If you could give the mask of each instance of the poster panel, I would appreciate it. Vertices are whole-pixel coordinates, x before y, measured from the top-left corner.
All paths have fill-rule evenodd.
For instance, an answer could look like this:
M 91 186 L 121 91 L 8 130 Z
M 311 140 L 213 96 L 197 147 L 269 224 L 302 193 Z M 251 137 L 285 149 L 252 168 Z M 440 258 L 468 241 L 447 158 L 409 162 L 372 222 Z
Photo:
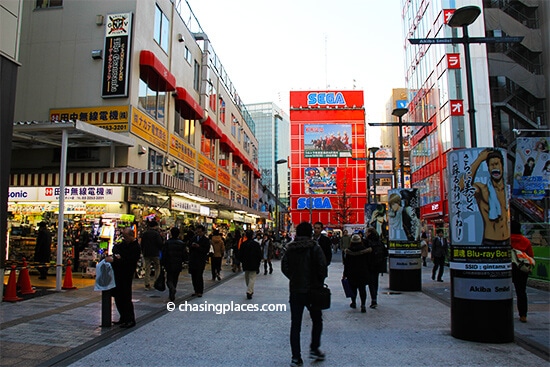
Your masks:
M 352 157 L 352 145 L 351 141 L 352 133 L 352 124 L 304 124 L 304 158 L 324 158 L 347 157 Z
M 382 240 L 387 239 L 388 233 L 387 229 L 388 225 L 386 205 L 384 204 L 365 204 L 365 219 L 366 227 L 371 227 L 375 228 L 377 232 L 380 236 Z
M 514 167 L 514 176 L 512 194 L 513 198 L 518 198 L 536 200 L 542 200 L 550 189 L 550 137 L 536 137 L 534 138 L 517 138 L 516 155 L 516 159 Z
M 388 202 L 389 236 L 389 241 L 419 241 L 421 232 L 420 212 L 419 199 L 419 194 L 417 189 L 394 189 L 388 191 L 389 195 Z
M 337 167 L 306 167 L 305 170 L 304 181 L 306 194 L 319 194 L 323 195 L 328 194 L 337 194 Z

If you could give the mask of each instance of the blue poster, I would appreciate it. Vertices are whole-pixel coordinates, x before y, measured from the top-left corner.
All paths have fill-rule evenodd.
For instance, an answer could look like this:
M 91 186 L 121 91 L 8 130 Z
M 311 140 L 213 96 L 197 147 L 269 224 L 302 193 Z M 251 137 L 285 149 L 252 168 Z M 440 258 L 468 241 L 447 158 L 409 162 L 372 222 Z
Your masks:
M 515 198 L 538 200 L 544 199 L 546 191 L 550 190 L 550 138 L 546 137 L 538 137 L 534 138 L 516 138 L 516 158 L 514 168 L 514 177 L 512 191 L 512 196 Z

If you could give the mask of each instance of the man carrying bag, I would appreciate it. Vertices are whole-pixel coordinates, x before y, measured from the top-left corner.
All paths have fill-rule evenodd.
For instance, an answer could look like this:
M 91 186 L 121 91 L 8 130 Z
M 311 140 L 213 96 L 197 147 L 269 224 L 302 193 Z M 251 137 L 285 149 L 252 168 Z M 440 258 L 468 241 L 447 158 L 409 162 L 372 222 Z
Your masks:
M 308 308 L 312 321 L 312 328 L 310 350 L 310 358 L 319 361 L 325 360 L 325 354 L 319 350 L 323 324 L 321 307 L 312 306 L 312 290 L 323 286 L 327 273 L 327 264 L 322 250 L 312 238 L 312 225 L 307 222 L 302 222 L 296 228 L 296 239 L 289 244 L 286 252 L 281 262 L 281 268 L 283 273 L 289 280 L 291 319 L 290 341 L 292 353 L 291 366 L 303 366 L 303 361 L 301 357 L 300 334 L 304 307 Z

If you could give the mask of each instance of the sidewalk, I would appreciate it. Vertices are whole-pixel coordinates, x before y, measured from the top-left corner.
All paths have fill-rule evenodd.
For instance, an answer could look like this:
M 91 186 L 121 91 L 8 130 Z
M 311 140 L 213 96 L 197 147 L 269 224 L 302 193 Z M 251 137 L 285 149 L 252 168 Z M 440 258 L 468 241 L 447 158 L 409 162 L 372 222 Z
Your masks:
M 134 298 L 138 324 L 130 330 L 99 327 L 101 316 L 100 292 L 94 292 L 89 288 L 57 293 L 13 304 L 4 302 L 1 306 L 0 339 L 2 343 L 0 364 L 4 366 L 56 365 L 93 366 L 133 365 L 138 366 L 174 366 L 178 365 L 201 366 L 238 366 L 249 365 L 286 366 L 290 361 L 289 333 L 288 282 L 280 270 L 280 261 L 274 261 L 274 274 L 268 275 L 259 274 L 253 300 L 246 300 L 243 273 L 234 274 L 224 265 L 224 280 L 220 283 L 206 280 L 206 286 L 214 286 L 201 298 L 191 298 L 190 277 L 186 272 L 181 275 L 176 304 L 209 305 L 234 304 L 280 304 L 288 306 L 284 312 L 228 312 L 220 315 L 215 312 L 166 311 L 167 292 L 144 291 L 142 281 L 135 281 Z M 468 366 L 472 365 L 533 366 L 547 365 L 547 360 L 538 356 L 545 354 L 533 346 L 540 346 L 548 356 L 549 314 L 548 292 L 529 288 L 529 322 L 525 325 L 514 319 L 516 343 L 492 344 L 468 342 L 453 338 L 450 333 L 449 283 L 436 283 L 429 278 L 431 267 L 423 268 L 423 292 L 389 292 L 387 273 L 381 278 L 377 310 L 367 309 L 366 315 L 349 308 L 349 299 L 344 298 L 340 283 L 342 267 L 336 255 L 329 271 L 328 283 L 333 292 L 332 307 L 324 312 L 323 350 L 328 354 L 323 366 L 393 366 L 397 365 L 420 366 Z M 307 352 L 311 327 L 308 317 L 304 317 L 302 332 L 302 349 Z M 523 340 L 529 341 L 525 348 L 519 347 Z M 113 321 L 118 314 L 113 306 Z M 208 269 L 204 279 L 211 279 Z M 449 276 L 446 268 L 445 280 Z

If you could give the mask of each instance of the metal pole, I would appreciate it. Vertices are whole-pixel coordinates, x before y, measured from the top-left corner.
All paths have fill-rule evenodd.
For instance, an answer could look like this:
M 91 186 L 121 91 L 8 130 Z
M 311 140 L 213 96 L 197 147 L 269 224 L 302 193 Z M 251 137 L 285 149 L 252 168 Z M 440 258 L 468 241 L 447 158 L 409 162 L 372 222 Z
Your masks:
M 398 124 L 399 132 L 399 141 L 400 161 L 400 174 L 401 182 L 400 187 L 404 189 L 404 158 L 403 137 L 403 133 L 402 129 L 403 125 L 402 120 L 402 116 L 398 116 L 399 122 L 399 126 Z
M 276 233 L 275 231 L 276 238 L 278 238 L 279 228 L 279 196 L 278 191 L 279 193 L 278 182 L 278 164 L 279 163 L 275 162 L 275 171 L 274 169 L 275 175 L 275 221 Z
M 469 35 L 467 25 L 462 27 L 463 31 L 464 44 L 466 67 L 466 76 L 468 99 L 468 113 L 469 117 L 470 137 L 471 147 L 477 147 L 477 140 L 475 126 L 476 126 L 475 117 L 474 96 L 473 89 L 472 76 L 471 61 L 470 50 Z
M 60 189 L 58 203 L 58 217 L 57 240 L 57 249 L 56 253 L 57 257 L 56 266 L 56 291 L 61 291 L 62 285 L 63 255 L 64 233 L 64 207 L 65 197 L 64 199 L 67 164 L 68 137 L 68 133 L 66 129 L 62 129 L 62 137 L 61 158 L 60 165 L 59 188 Z
M 376 157 L 375 155 L 376 151 L 374 150 L 372 150 L 373 162 L 373 191 L 374 189 L 373 196 L 374 200 L 373 201 L 374 204 L 377 204 L 376 182 Z

